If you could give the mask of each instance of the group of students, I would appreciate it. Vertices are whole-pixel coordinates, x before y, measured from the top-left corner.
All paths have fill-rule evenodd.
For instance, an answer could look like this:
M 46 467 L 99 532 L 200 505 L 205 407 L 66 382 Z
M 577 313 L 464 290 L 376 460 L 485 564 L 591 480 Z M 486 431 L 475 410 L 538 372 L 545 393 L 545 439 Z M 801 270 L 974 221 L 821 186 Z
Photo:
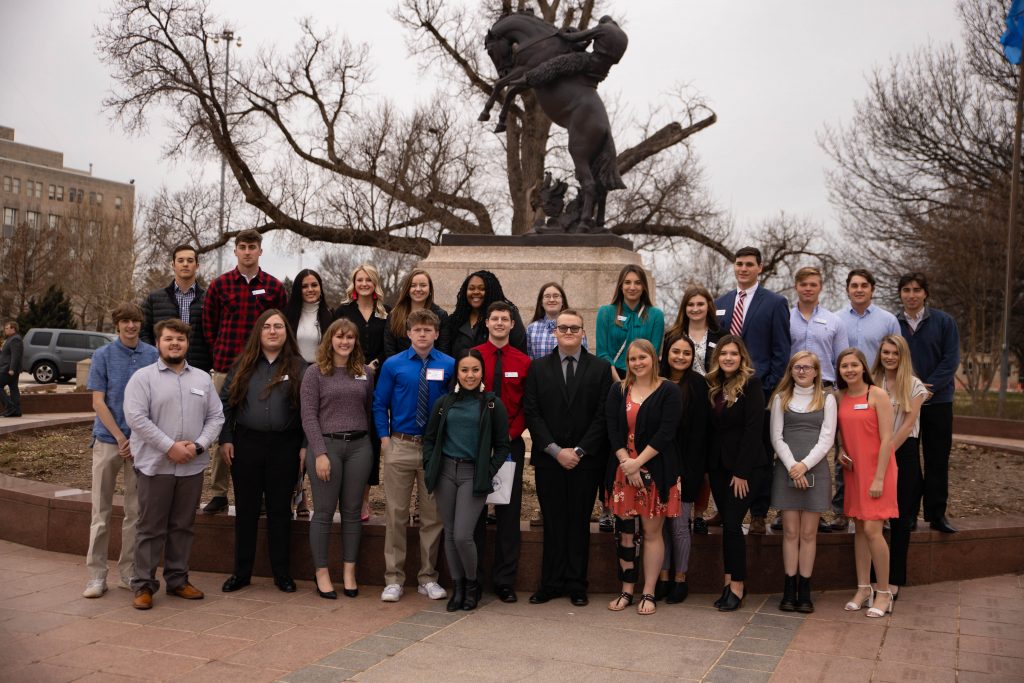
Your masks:
M 847 606 L 878 617 L 890 610 L 895 586 L 905 583 L 907 545 L 921 490 L 917 440 L 920 405 L 936 391 L 914 376 L 910 346 L 898 332 L 875 340 L 877 360 L 842 342 L 828 312 L 814 304 L 805 317 L 803 281 L 814 268 L 797 273 L 798 306 L 756 285 L 762 260 L 754 247 L 736 253 L 737 288 L 716 301 L 699 285 L 686 289 L 674 324 L 667 330 L 641 266 L 623 267 L 610 304 L 599 309 L 591 354 L 583 321 L 557 282 L 540 286 L 532 320 L 527 326 L 492 272 L 478 271 L 464 279 L 451 314 L 437 306 L 429 273 L 417 268 L 406 276 L 393 307 L 386 306 L 377 271 L 366 263 L 354 269 L 343 304 L 331 311 L 316 271 L 300 271 L 287 298 L 282 285 L 259 268 L 260 235 L 247 231 L 236 238 L 237 267 L 216 279 L 204 293 L 195 282 L 196 250 L 184 245 L 172 253 L 176 281 L 138 306 L 123 304 L 113 314 L 120 338 L 95 354 L 89 385 L 96 409 L 93 506 L 87 598 L 106 592 L 106 551 L 113 478 L 125 466 L 126 513 L 119 570 L 139 609 L 151 607 L 157 560 L 163 551 L 168 592 L 186 598 L 203 597 L 187 580 L 187 560 L 206 458 L 229 470 L 235 498 L 235 562 L 222 590 L 229 593 L 249 585 L 255 560 L 258 518 L 265 508 L 270 562 L 278 589 L 294 592 L 289 553 L 293 493 L 308 474 L 313 500 L 310 539 L 318 595 L 336 600 L 328 550 L 333 514 L 341 508 L 343 594 L 357 596 L 356 565 L 370 484 L 383 483 L 385 502 L 385 602 L 399 601 L 405 586 L 406 534 L 414 485 L 417 490 L 420 545 L 418 590 L 432 599 L 448 599 L 448 610 L 474 609 L 481 597 L 485 506 L 494 478 L 506 461 L 514 464 L 509 502 L 495 505 L 496 536 L 491 581 L 499 600 L 515 602 L 526 429 L 530 432 L 544 536 L 541 586 L 529 599 L 535 605 L 562 596 L 585 606 L 591 518 L 595 497 L 615 520 L 616 554 L 622 591 L 607 607 L 618 612 L 632 606 L 637 582 L 643 585 L 636 612 L 651 615 L 660 599 L 673 603 L 686 599 L 691 529 L 706 532 L 703 515 L 712 493 L 723 528 L 724 586 L 717 607 L 728 612 L 742 605 L 747 571 L 743 519 L 756 503 L 782 510 L 786 583 L 780 610 L 812 611 L 810 581 L 820 517 L 833 500 L 826 456 L 838 438 L 837 461 L 845 468 L 845 513 L 855 520 L 858 593 Z M 194 383 L 189 392 L 208 407 L 189 433 L 155 427 L 156 398 L 137 371 L 151 364 L 160 371 L 213 370 L 209 391 Z M 157 501 L 130 500 L 143 478 L 160 475 L 190 479 Z M 443 530 L 452 591 L 439 586 L 436 560 Z M 136 452 L 163 448 L 167 456 L 158 471 L 145 472 Z M 228 502 L 215 468 L 213 497 L 203 511 L 215 514 Z M 930 316 L 945 324 L 944 313 L 907 309 L 919 326 Z M 794 339 L 798 315 L 807 329 L 802 350 Z M 892 557 L 881 529 L 892 518 Z M 636 572 L 637 547 L 643 550 L 643 578 Z M 874 279 L 865 271 L 854 271 L 849 279 Z M 928 287 L 917 273 L 911 283 Z

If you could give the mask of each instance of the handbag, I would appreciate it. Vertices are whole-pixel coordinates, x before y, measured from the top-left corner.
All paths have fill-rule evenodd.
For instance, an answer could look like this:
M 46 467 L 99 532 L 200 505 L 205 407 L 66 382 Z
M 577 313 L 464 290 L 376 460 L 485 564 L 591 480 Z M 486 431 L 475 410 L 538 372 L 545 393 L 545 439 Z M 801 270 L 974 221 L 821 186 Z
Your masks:
M 502 505 L 506 505 L 510 503 L 511 495 L 515 474 L 516 464 L 510 454 L 492 479 L 492 485 L 493 489 L 486 499 L 486 504 Z

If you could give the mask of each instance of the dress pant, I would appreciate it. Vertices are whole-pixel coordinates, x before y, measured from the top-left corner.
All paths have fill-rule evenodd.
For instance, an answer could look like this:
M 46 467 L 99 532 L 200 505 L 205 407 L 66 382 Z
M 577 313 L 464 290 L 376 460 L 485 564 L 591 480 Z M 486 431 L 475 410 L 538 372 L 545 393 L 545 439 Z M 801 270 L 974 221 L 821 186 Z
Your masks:
M 521 528 L 520 523 L 522 496 L 522 484 L 525 459 L 525 443 L 521 436 L 510 441 L 510 453 L 516 466 L 509 504 L 494 506 L 496 520 L 495 541 L 492 575 L 493 586 L 515 586 L 521 546 Z M 478 520 L 474 534 L 478 555 L 478 565 L 483 566 L 484 547 L 486 536 L 486 506 Z
M 709 475 L 713 494 L 723 521 L 723 555 L 724 573 L 729 574 L 734 581 L 745 581 L 747 572 L 745 543 L 742 522 L 747 512 L 751 507 L 753 492 L 763 485 L 763 479 L 770 479 L 771 468 L 761 467 L 751 472 L 747 480 L 750 493 L 744 498 L 737 498 L 730 483 L 733 475 L 731 471 L 720 469 L 710 471 Z
M 137 470 L 139 510 L 135 549 L 135 575 L 131 583 L 133 591 L 147 586 L 155 594 L 160 586 L 155 574 L 162 557 L 164 566 L 163 577 L 169 591 L 188 584 L 188 563 L 194 536 L 193 525 L 203 486 L 203 473 L 179 477 L 171 474 L 145 475 Z
M 313 513 L 310 525 L 310 544 L 315 569 L 329 567 L 329 543 L 335 509 L 341 508 L 342 562 L 357 563 L 362 532 L 361 510 L 364 490 L 369 477 L 373 459 L 370 436 L 365 436 L 352 441 L 330 438 L 325 438 L 330 470 L 328 481 L 324 482 L 316 474 L 316 455 L 307 448 L 306 469 L 309 473 L 313 500 Z
M 756 487 L 752 482 L 748 494 L 751 517 L 766 517 L 770 506 L 772 476 L 759 477 Z M 770 431 L 770 412 L 766 411 L 763 422 L 762 438 L 766 454 L 774 462 L 774 448 L 771 442 Z M 718 497 L 715 493 L 716 506 L 718 503 Z
M 895 453 L 898 470 L 897 489 L 897 500 L 900 518 L 890 520 L 890 563 L 889 582 L 899 586 L 907 585 L 907 558 L 911 533 L 911 525 L 916 520 L 922 481 L 917 438 L 909 437 Z
M 105 580 L 108 573 L 109 531 L 113 500 L 118 473 L 124 470 L 124 516 L 121 529 L 121 545 L 118 563 L 118 572 L 122 581 L 129 583 L 134 574 L 134 550 L 139 509 L 137 489 L 137 480 L 132 461 L 121 456 L 117 445 L 104 442 L 96 439 L 92 447 L 93 456 L 90 533 L 86 564 L 92 578 Z
M 587 580 L 590 536 L 590 520 L 595 500 L 604 471 L 598 468 L 577 468 L 570 470 L 558 466 L 535 469 L 537 495 L 543 518 L 543 553 L 541 579 L 541 588 L 553 594 L 585 592 L 588 586 Z
M 21 410 L 18 375 L 11 375 L 4 371 L 0 377 L 0 402 L 2 402 L 3 408 L 2 412 L 9 411 L 20 414 Z M 9 399 L 4 390 L 5 386 L 10 394 Z
M 230 474 L 231 468 L 225 463 L 219 455 L 217 445 L 211 445 L 209 451 L 211 467 L 211 482 L 210 491 L 211 497 L 226 497 L 230 483 Z M 213 371 L 212 378 L 215 390 L 219 396 L 227 377 L 227 373 Z
M 454 458 L 443 456 L 434 493 L 440 515 L 443 521 L 445 534 L 444 540 L 446 555 L 452 579 L 456 580 L 467 579 L 473 581 L 478 581 L 478 547 L 474 539 L 475 529 L 485 507 L 486 495 L 474 493 L 475 464 L 472 460 Z
M 267 516 L 267 538 L 272 571 L 275 577 L 290 577 L 291 494 L 298 469 L 302 435 L 301 431 L 281 432 L 267 432 L 252 430 L 238 425 L 235 430 L 234 445 L 234 457 L 230 468 L 235 498 L 235 551 L 234 574 L 242 579 L 251 577 L 255 558 L 261 504 L 265 497 Z
M 382 450 L 382 479 L 386 498 L 384 555 L 385 563 L 385 584 L 405 585 L 405 568 L 410 503 L 413 484 L 417 484 L 420 524 L 419 530 L 420 552 L 420 565 L 418 573 L 418 581 L 420 585 L 439 580 L 436 565 L 443 527 L 434 495 L 428 492 L 424 481 L 422 446 L 418 443 L 391 438 L 389 447 Z
M 924 461 L 923 482 L 923 494 L 924 516 L 926 521 L 936 521 L 945 517 L 948 498 L 948 480 L 949 458 L 952 447 L 953 422 L 953 404 L 951 403 L 926 404 L 922 406 L 920 417 L 920 438 Z

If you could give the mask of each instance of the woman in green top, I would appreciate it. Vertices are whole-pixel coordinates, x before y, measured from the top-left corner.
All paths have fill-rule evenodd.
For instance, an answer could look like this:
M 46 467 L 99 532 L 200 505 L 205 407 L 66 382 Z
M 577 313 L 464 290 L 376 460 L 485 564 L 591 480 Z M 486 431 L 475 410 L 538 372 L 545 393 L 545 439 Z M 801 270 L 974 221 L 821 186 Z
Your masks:
M 645 339 L 651 342 L 659 358 L 664 332 L 664 316 L 662 311 L 653 305 L 646 273 L 640 265 L 627 265 L 620 272 L 611 304 L 599 307 L 597 314 L 596 331 L 597 355 L 612 364 L 613 381 L 620 381 L 626 374 L 626 349 L 635 339 Z
M 474 539 L 474 530 L 485 505 L 487 494 L 492 491 L 492 480 L 509 453 L 507 410 L 494 393 L 483 391 L 483 359 L 479 351 L 467 348 L 457 356 L 453 392 L 437 400 L 433 407 L 423 440 L 424 477 L 427 490 L 435 495 L 444 526 L 446 558 L 455 584 L 446 611 L 474 610 L 481 596 L 481 588 L 477 576 L 477 550 Z

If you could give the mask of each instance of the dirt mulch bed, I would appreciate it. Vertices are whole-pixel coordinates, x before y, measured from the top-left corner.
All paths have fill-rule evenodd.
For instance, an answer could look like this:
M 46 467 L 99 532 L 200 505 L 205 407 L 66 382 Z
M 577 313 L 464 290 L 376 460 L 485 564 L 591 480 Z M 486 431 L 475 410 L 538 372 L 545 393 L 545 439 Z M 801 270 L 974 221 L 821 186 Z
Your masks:
M 1024 454 L 1006 453 L 957 443 L 951 455 L 949 516 L 953 518 L 980 515 L 1024 512 Z M 91 451 L 88 446 L 92 427 L 77 426 L 56 428 L 22 435 L 14 434 L 0 438 L 0 472 L 8 475 L 87 490 L 91 488 Z M 532 468 L 527 467 L 524 478 L 523 519 L 530 519 L 538 509 Z M 384 502 L 382 486 L 371 489 L 371 505 L 375 514 L 383 514 Z

